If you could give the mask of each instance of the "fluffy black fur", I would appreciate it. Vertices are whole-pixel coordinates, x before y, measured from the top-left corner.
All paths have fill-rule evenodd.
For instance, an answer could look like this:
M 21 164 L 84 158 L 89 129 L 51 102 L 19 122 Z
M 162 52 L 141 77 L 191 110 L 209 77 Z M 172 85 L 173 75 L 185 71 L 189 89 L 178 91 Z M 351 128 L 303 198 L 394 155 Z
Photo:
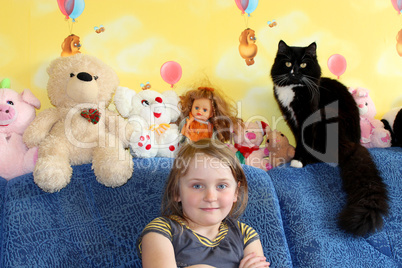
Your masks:
M 391 143 L 392 147 L 402 147 L 402 109 L 400 109 L 393 120 L 393 125 L 391 126 L 389 122 L 385 119 L 380 120 L 384 123 L 384 128 L 391 132 Z
M 316 57 L 316 44 L 314 43 L 307 47 L 290 47 L 280 40 L 277 54 L 271 70 L 271 75 L 274 85 L 274 95 L 285 118 L 296 139 L 296 151 L 294 159 L 299 161 L 304 165 L 319 162 L 334 163 L 339 164 L 344 189 L 347 195 L 347 203 L 339 215 L 338 222 L 341 228 L 348 232 L 358 236 L 363 236 L 382 228 L 383 222 L 383 216 L 387 215 L 389 209 L 387 191 L 368 150 L 360 144 L 360 135 L 359 112 L 356 104 L 352 96 L 344 85 L 335 80 L 321 77 L 321 70 Z

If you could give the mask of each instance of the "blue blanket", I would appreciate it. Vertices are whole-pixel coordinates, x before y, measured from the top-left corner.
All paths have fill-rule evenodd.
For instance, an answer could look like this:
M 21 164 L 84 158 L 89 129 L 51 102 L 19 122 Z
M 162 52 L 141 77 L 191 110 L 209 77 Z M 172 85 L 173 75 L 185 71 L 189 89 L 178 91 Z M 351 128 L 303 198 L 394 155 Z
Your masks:
M 150 159 L 134 159 L 134 171 L 133 176 L 126 185 L 116 188 L 108 188 L 97 182 L 90 165 L 73 166 L 73 178 L 68 186 L 56 193 L 45 193 L 34 184 L 32 174 L 28 174 L 9 181 L 0 178 L 0 201 L 1 217 L 0 240 L 1 245 L 0 260 L 0 267 L 142 267 L 135 248 L 137 237 L 148 222 L 159 215 L 159 207 L 164 184 L 172 164 L 172 159 L 164 158 L 152 158 Z M 342 190 L 338 169 L 325 164 L 310 165 L 302 169 L 295 169 L 287 166 L 276 168 L 267 172 L 248 166 L 244 166 L 249 185 L 249 204 L 242 220 L 254 227 L 260 235 L 267 259 L 272 263 L 270 267 L 402 267 L 402 184 L 402 148 L 397 148 L 370 150 L 388 186 L 391 200 L 391 213 L 385 220 L 384 229 L 378 233 L 362 238 L 353 237 L 339 229 L 336 224 L 336 216 L 345 203 L 345 195 Z
M 374 234 L 361 238 L 354 237 L 340 230 L 337 225 L 337 216 L 346 202 L 346 195 L 342 190 L 339 169 L 322 163 L 309 165 L 302 169 L 288 168 L 277 168 L 268 172 L 273 182 L 279 201 L 283 224 L 294 267 L 402 267 L 402 148 L 390 148 L 386 149 L 371 149 L 370 151 L 385 182 L 388 186 L 390 201 L 390 214 L 385 220 L 384 229 Z

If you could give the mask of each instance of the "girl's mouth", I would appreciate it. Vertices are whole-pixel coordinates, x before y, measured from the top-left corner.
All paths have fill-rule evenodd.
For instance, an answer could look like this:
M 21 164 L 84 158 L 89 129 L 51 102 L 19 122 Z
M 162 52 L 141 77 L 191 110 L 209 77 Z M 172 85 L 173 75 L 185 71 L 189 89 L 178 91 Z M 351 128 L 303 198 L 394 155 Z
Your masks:
M 210 212 L 218 209 L 216 208 L 201 208 L 201 210 L 208 212 Z

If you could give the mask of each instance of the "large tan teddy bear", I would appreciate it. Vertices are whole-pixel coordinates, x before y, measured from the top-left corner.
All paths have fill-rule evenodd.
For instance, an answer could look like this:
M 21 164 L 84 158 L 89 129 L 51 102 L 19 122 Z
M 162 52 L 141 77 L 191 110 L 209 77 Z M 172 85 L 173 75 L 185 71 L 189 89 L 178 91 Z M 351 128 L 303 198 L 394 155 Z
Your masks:
M 47 70 L 49 77 L 47 87 L 49 99 L 55 107 L 40 112 L 32 123 L 26 130 L 23 138 L 28 147 L 39 146 L 38 159 L 33 174 L 35 183 L 46 192 L 57 192 L 68 184 L 72 175 L 71 165 L 79 165 L 92 162 L 92 167 L 98 181 L 108 187 L 117 187 L 125 184 L 132 175 L 133 169 L 133 162 L 129 151 L 124 149 L 128 147 L 128 141 L 133 131 L 132 127 L 125 123 L 124 119 L 114 112 L 107 109 L 119 84 L 119 80 L 116 73 L 107 65 L 100 60 L 92 56 L 81 54 L 58 58 L 51 62 Z

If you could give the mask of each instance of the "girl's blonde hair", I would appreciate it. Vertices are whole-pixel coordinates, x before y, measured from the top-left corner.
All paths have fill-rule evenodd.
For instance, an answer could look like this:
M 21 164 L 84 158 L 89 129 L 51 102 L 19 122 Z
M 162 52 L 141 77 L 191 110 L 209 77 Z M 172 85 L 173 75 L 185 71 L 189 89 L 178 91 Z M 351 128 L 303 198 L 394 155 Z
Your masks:
M 184 145 L 179 151 L 175 159 L 166 185 L 161 208 L 163 216 L 167 216 L 175 215 L 179 216 L 183 219 L 185 219 L 180 202 L 177 201 L 179 197 L 179 186 L 180 178 L 186 175 L 188 171 L 190 163 L 195 159 L 196 155 L 202 154 L 210 157 L 219 159 L 221 163 L 229 167 L 233 176 L 238 184 L 238 197 L 231 210 L 228 216 L 237 219 L 244 211 L 247 205 L 248 199 L 248 187 L 246 177 L 240 163 L 235 155 L 228 147 L 228 146 L 217 140 L 203 139 L 196 142 Z
M 200 87 L 187 91 L 184 95 L 180 96 L 179 108 L 181 111 L 181 115 L 178 122 L 181 122 L 187 118 L 191 112 L 194 100 L 205 98 L 211 100 L 212 112 L 212 117 L 209 119 L 216 131 L 218 139 L 223 142 L 230 140 L 231 132 L 233 131 L 237 131 L 237 115 L 238 113 L 237 108 L 234 102 L 213 87 L 206 86 L 204 87 Z

